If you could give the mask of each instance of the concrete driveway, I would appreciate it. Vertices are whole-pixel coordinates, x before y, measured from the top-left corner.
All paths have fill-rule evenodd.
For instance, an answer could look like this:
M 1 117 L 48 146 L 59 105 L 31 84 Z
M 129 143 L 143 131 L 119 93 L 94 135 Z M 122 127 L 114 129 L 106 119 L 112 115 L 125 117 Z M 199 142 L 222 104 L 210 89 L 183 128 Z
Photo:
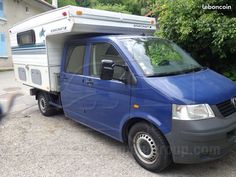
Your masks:
M 170 168 L 159 174 L 149 172 L 140 167 L 133 159 L 126 146 L 106 136 L 96 132 L 69 119 L 63 115 L 59 115 L 49 118 L 42 116 L 39 111 L 34 97 L 29 96 L 28 88 L 16 82 L 14 78 L 13 72 L 0 72 L 0 100 L 4 98 L 8 93 L 19 91 L 25 94 L 17 99 L 14 108 L 9 116 L 3 119 L 0 123 L 0 177 L 61 177 L 112 176 L 145 177 L 158 176 L 214 176 L 228 176 L 236 177 L 236 148 L 228 155 L 222 159 L 216 161 L 203 164 L 191 165 L 172 165 Z

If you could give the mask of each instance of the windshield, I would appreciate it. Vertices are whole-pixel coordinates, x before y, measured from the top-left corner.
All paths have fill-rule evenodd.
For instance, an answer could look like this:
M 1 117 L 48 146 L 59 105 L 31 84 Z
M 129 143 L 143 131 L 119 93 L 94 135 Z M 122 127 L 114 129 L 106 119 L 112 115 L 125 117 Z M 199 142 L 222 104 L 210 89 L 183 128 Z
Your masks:
M 202 68 L 198 63 L 179 47 L 177 45 L 170 41 L 163 39 L 154 38 L 150 37 L 141 37 L 137 38 L 120 39 L 120 40 L 128 50 L 131 54 L 134 59 L 138 64 L 143 71 L 146 76 L 155 76 L 174 75 L 179 74 L 196 71 Z

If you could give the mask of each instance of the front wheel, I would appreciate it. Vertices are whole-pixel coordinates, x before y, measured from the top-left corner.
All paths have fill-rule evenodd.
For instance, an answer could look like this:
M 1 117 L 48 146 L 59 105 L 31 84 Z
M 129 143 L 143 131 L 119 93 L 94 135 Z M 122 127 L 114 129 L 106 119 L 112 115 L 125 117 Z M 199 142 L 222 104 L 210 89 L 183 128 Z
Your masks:
M 57 112 L 58 111 L 49 104 L 50 99 L 48 95 L 45 93 L 41 92 L 40 94 L 39 92 L 38 99 L 38 106 L 41 113 L 45 116 L 51 116 L 56 114 Z
M 135 159 L 141 166 L 150 171 L 159 172 L 163 170 L 171 164 L 172 160 L 170 151 L 168 143 L 159 130 L 153 126 L 145 122 L 140 122 L 131 127 L 131 128 L 129 132 L 128 139 L 129 148 Z

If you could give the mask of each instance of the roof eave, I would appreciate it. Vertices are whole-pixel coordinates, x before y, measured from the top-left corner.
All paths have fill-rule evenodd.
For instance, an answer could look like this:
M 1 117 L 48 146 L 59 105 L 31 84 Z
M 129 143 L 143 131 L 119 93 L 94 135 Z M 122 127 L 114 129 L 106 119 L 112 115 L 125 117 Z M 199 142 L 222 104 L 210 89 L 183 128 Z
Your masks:
M 27 3 L 32 5 L 45 11 L 51 10 L 57 8 L 48 3 L 42 0 L 22 0 L 25 1 Z

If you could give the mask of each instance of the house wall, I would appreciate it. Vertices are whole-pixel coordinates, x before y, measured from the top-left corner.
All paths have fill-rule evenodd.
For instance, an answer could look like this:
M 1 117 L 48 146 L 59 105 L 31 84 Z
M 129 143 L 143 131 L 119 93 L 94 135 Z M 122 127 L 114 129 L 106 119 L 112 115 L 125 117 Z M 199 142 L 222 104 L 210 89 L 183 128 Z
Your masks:
M 1 55 L 0 58 L 0 68 L 5 68 L 3 67 L 10 68 L 12 67 L 12 58 L 10 45 L 9 32 L 9 28 L 10 28 L 15 24 L 25 19 L 43 12 L 45 11 L 33 6 L 32 6 L 26 2 L 21 0 L 0 0 L 1 1 L 3 2 L 3 16 L 3 20 L 1 20 L 0 18 L 0 41 L 4 34 L 5 38 L 5 46 L 0 46 L 1 47 L 5 47 L 6 45 L 6 56 Z M 0 45 L 4 45 L 3 40 L 0 44 Z M 3 23 L 3 21 L 4 19 L 5 23 Z

